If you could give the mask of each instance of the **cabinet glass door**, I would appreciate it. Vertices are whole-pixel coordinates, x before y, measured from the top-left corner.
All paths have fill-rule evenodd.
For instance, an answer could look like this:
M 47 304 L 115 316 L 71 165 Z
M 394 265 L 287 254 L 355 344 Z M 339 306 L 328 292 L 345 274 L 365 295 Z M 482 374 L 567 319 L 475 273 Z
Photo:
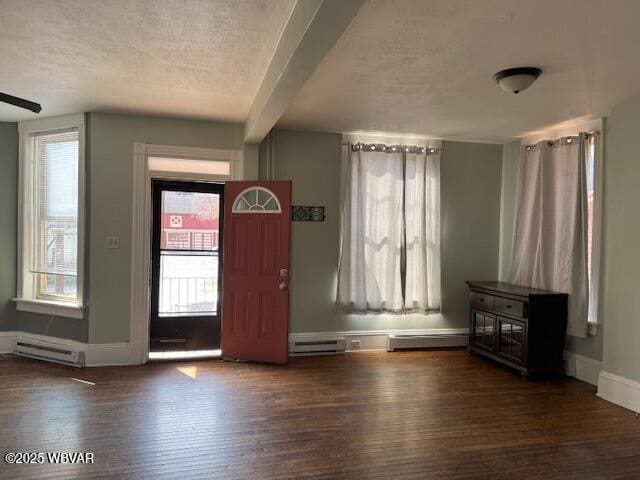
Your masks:
M 494 350 L 494 345 L 496 321 L 496 316 L 483 312 L 474 310 L 472 313 L 473 322 L 471 340 L 474 345 L 482 347 L 489 350 Z
M 525 340 L 525 332 L 526 324 L 520 321 L 499 317 L 498 322 L 498 353 L 512 361 L 523 363 L 524 360 L 525 348 L 524 344 Z

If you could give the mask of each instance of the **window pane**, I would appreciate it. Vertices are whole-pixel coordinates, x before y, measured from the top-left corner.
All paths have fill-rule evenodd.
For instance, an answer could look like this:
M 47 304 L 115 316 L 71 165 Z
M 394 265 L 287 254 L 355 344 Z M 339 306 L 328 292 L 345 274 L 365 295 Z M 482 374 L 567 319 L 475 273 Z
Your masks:
M 587 186 L 587 206 L 588 210 L 587 227 L 587 262 L 589 285 L 591 285 L 591 274 L 592 264 L 591 266 L 593 239 L 594 203 L 595 179 L 595 143 L 592 137 L 588 146 L 586 160 Z
M 64 141 L 57 141 L 53 138 L 42 142 L 43 154 L 41 167 L 43 171 L 43 182 L 41 186 L 42 206 L 47 217 L 77 217 L 78 181 L 78 140 Z
M 54 297 L 64 297 L 75 298 L 77 293 L 77 276 L 51 275 L 40 275 L 39 283 L 42 285 L 40 291 L 42 295 Z
M 160 265 L 159 315 L 165 315 L 193 313 L 214 315 L 217 313 L 218 295 L 218 254 L 199 254 L 195 255 L 187 253 L 169 252 L 161 252 Z
M 258 213 L 267 211 L 280 213 L 280 206 L 276 197 L 268 190 L 261 188 L 252 188 L 236 198 L 233 208 L 233 212 L 245 212 L 250 211 L 254 213 Z
M 173 191 L 162 191 L 162 226 L 161 249 L 209 251 L 217 251 L 219 244 L 219 226 L 220 198 L 219 194 Z
M 42 240 L 40 248 L 45 252 L 44 264 L 39 265 L 38 271 L 42 273 L 52 273 L 70 275 L 76 275 L 77 271 L 77 220 L 60 221 L 54 220 L 41 220 L 40 229 Z
M 75 299 L 77 291 L 78 194 L 79 140 L 77 131 L 34 136 L 34 182 L 35 189 L 33 249 L 31 271 L 36 275 L 37 297 L 59 297 L 64 300 Z
M 219 235 L 220 195 L 215 193 L 172 191 L 164 190 L 162 194 L 161 215 L 162 226 L 160 252 L 159 316 L 177 315 L 217 315 L 218 295 Z
M 155 157 L 149 157 L 148 162 L 149 170 L 156 171 L 162 171 L 178 173 L 194 173 L 225 176 L 230 176 L 231 172 L 231 166 L 229 161 L 217 161 L 201 160 Z

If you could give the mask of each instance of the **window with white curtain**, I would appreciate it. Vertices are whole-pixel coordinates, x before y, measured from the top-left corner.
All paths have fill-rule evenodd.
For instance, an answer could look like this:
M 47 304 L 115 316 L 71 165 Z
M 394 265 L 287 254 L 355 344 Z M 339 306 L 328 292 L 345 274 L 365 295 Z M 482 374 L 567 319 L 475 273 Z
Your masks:
M 543 141 L 522 148 L 519 163 L 519 175 L 514 223 L 514 236 L 510 279 L 513 283 L 569 293 L 569 305 L 567 334 L 583 338 L 589 333 L 597 333 L 600 253 L 600 202 L 602 173 L 598 134 L 583 132 L 576 136 L 562 137 L 554 141 Z
M 345 146 L 343 161 L 342 190 L 341 246 L 337 300 L 338 306 L 347 311 L 364 313 L 387 312 L 396 314 L 439 311 L 441 290 L 440 267 L 440 150 L 435 148 L 355 144 Z
M 80 125 L 69 126 L 67 117 L 64 128 L 30 131 L 27 127 L 21 133 L 21 185 L 20 208 L 22 215 L 20 233 L 20 262 L 17 309 L 77 318 L 82 316 L 82 279 L 81 270 L 83 250 L 81 231 L 83 227 L 82 168 L 83 133 Z

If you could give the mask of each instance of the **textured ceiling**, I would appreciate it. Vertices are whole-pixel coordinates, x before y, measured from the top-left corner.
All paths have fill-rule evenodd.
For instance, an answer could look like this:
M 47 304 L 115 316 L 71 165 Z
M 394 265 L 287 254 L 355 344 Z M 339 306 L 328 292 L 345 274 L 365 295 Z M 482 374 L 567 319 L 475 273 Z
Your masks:
M 294 2 L 290 0 L 48 0 L 0 0 L 0 91 L 42 103 L 41 117 L 80 111 L 114 111 L 146 113 L 239 122 L 244 121 Z M 27 111 L 0 104 L 0 120 L 13 121 L 36 117 Z
M 278 124 L 283 127 L 344 132 L 381 132 L 491 141 L 506 139 L 577 117 L 605 114 L 617 103 L 640 89 L 640 27 L 640 0 L 371 0 L 366 3 L 345 33 L 319 66 Z M 492 79 L 493 73 L 504 68 L 525 65 L 540 66 L 545 72 L 530 89 L 518 95 L 510 95 L 499 89 Z

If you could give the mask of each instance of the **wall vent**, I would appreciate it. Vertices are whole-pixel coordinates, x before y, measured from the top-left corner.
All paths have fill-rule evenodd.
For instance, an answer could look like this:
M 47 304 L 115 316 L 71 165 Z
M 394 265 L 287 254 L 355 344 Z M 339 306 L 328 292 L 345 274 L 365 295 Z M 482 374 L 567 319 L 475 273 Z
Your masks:
M 84 367 L 84 352 L 72 350 L 67 347 L 40 341 L 21 340 L 19 339 L 16 343 L 15 355 L 19 356 L 71 366 L 80 367 Z
M 299 340 L 290 342 L 289 347 L 289 351 L 290 355 L 300 356 L 307 355 L 318 355 L 337 354 L 344 353 L 346 349 L 346 341 L 343 337 L 338 339 L 320 340 L 315 340 L 303 341 Z
M 468 336 L 465 334 L 438 334 L 436 335 L 389 335 L 387 339 L 387 351 L 390 352 L 401 350 L 431 349 L 440 348 L 461 348 L 466 346 L 468 342 Z

